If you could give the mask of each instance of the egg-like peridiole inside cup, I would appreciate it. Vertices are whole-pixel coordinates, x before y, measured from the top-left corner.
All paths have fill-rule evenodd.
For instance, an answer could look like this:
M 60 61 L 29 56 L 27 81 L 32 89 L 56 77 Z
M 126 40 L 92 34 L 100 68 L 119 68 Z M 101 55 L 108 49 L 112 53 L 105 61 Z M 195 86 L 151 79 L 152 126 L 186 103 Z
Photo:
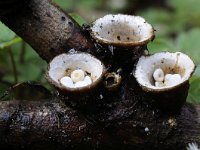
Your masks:
M 136 46 L 145 45 L 150 41 L 154 39 L 154 30 L 152 26 L 148 23 L 145 20 L 145 19 L 139 16 L 134 16 L 121 14 L 113 15 L 110 14 L 98 19 L 94 22 L 92 24 L 90 28 L 91 30 L 90 34 L 96 41 L 102 44 L 108 44 L 116 46 Z

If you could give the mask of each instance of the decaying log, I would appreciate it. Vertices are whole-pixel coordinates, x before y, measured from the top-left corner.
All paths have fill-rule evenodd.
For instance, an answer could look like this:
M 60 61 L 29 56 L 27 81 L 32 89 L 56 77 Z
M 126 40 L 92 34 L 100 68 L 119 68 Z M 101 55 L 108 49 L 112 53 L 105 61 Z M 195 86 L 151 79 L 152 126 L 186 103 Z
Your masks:
M 172 149 L 170 150 L 185 149 L 186 144 L 193 142 L 198 142 L 199 140 L 200 129 L 199 106 L 194 106 L 185 105 L 182 110 L 181 114 L 177 116 L 168 116 L 148 119 L 149 114 L 140 114 L 140 120 L 136 120 L 134 116 L 123 121 L 119 121 L 110 126 L 104 127 L 97 125 L 94 121 L 96 120 L 87 119 L 78 113 L 78 112 L 68 108 L 59 101 L 40 102 L 7 101 L 9 102 L 0 102 L 0 149 L 7 149 L 63 149 L 119 149 Z M 110 116 L 118 114 L 116 113 L 122 113 L 120 109 Z
M 121 86 L 117 92 L 109 92 L 102 89 L 101 97 L 93 97 L 94 103 L 89 106 L 82 107 L 78 107 L 67 103 L 65 104 L 62 102 L 63 98 L 59 97 L 54 98 L 50 101 L 41 101 L 39 98 L 38 101 L 0 101 L 0 149 L 93 149 L 163 149 L 181 149 L 185 149 L 188 143 L 195 142 L 200 144 L 200 107 L 186 104 L 182 107 L 181 111 L 175 114 L 164 113 L 151 106 L 148 103 L 152 98 L 145 94 L 141 89 L 135 80 L 129 73 L 123 73 L 123 81 Z M 9 27 L 26 41 L 37 51 L 40 56 L 48 62 L 56 55 L 65 52 L 73 48 L 79 51 L 85 51 L 93 53 L 93 45 L 89 38 L 83 32 L 76 22 L 55 6 L 50 4 L 48 0 L 22 0 L 19 5 L 14 8 L 19 11 L 9 10 L 3 7 L 9 4 L 0 0 L 0 19 Z M 16 2 L 18 0 L 9 0 L 8 3 Z M 68 104 L 70 108 L 65 105 Z

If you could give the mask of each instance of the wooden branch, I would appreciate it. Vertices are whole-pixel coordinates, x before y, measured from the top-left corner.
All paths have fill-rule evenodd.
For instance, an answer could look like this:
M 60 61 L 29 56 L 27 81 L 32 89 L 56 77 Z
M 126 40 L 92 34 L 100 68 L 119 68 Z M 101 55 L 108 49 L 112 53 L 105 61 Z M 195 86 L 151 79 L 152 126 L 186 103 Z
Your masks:
M 26 148 L 30 149 L 30 147 L 40 148 L 47 146 L 48 147 L 52 146 L 56 148 L 73 148 L 82 147 L 84 143 L 90 143 L 85 145 L 88 146 L 95 147 L 99 144 L 97 142 L 102 139 L 101 135 L 98 130 L 91 124 L 85 119 L 75 111 L 69 108 L 65 107 L 62 103 L 56 102 L 28 102 L 12 101 L 8 102 L 0 102 L 0 138 L 0 149 L 7 148 L 19 149 L 21 148 L 26 149 Z
M 6 24 L 9 28 L 13 30 L 35 49 L 40 56 L 41 57 L 48 62 L 49 61 L 58 54 L 66 52 L 73 48 L 78 51 L 88 51 L 92 49 L 93 45 L 89 38 L 83 34 L 82 30 L 78 24 L 72 19 L 57 7 L 49 2 L 49 0 L 27 0 L 29 1 L 23 0 L 24 1 L 18 0 L 9 0 L 10 4 L 4 4 L 3 0 L 0 3 L 0 18 L 2 22 Z M 15 9 L 9 9 L 10 6 L 15 6 L 16 2 L 18 2 L 19 6 L 17 5 Z M 9 12 L 5 12 L 6 9 Z
M 51 147 L 53 149 L 84 149 L 82 148 L 91 149 L 131 149 L 135 148 L 140 149 L 171 149 L 169 150 L 185 149 L 186 144 L 193 142 L 199 142 L 200 134 L 200 122 L 199 111 L 200 107 L 198 106 L 193 107 L 189 105 L 184 106 L 180 115 L 174 116 L 159 116 L 155 115 L 156 117 L 148 119 L 149 115 L 149 112 L 145 114 L 144 113 L 140 114 L 142 116 L 133 116 L 122 121 L 122 120 L 112 124 L 109 124 L 105 127 L 97 125 L 97 117 L 86 119 L 87 117 L 81 115 L 77 112 L 67 107 L 57 100 L 58 101 L 42 102 L 32 102 L 16 101 L 0 102 L 0 148 L 4 149 L 8 148 L 13 149 L 42 149 Z M 107 114 L 111 113 L 113 111 L 103 111 Z M 120 113 L 120 108 L 116 113 Z

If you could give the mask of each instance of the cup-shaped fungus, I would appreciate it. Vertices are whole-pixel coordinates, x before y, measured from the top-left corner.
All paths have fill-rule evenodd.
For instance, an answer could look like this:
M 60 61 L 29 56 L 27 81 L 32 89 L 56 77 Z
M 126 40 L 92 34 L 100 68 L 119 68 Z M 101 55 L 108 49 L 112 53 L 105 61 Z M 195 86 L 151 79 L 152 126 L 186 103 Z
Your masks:
M 76 97 L 82 97 L 79 95 L 89 92 L 91 92 L 98 87 L 99 83 L 100 84 L 103 77 L 104 76 L 105 68 L 101 61 L 89 54 L 85 53 L 80 53 L 68 54 L 64 53 L 57 56 L 49 63 L 48 70 L 46 76 L 47 76 L 47 80 L 51 83 L 60 91 L 64 94 L 70 97 L 70 96 L 74 97 L 75 95 L 76 99 L 80 99 Z
M 105 75 L 104 84 L 105 88 L 109 90 L 109 91 L 113 91 L 117 90 L 121 83 L 122 78 L 121 77 L 120 75 L 115 73 L 116 72 L 111 72 L 113 73 L 106 73 Z
M 161 53 L 157 53 L 150 56 L 142 56 L 139 60 L 136 66 L 135 72 L 134 74 L 137 81 L 142 88 L 145 92 L 148 92 L 148 95 L 151 95 L 153 100 L 152 102 L 160 109 L 170 111 L 170 110 L 174 111 L 179 110 L 186 100 L 188 94 L 189 84 L 189 80 L 193 73 L 195 69 L 195 65 L 194 63 L 187 55 L 180 52 L 173 53 L 167 52 L 159 52 Z
M 111 14 L 103 17 L 93 22 L 90 28 L 90 34 L 95 41 L 103 47 L 108 49 L 111 51 L 112 57 L 115 60 L 110 63 L 114 63 L 125 64 L 123 63 L 134 61 L 142 55 L 143 55 L 145 50 L 146 50 L 146 46 L 148 42 L 153 40 L 155 35 L 154 34 L 154 30 L 152 26 L 145 21 L 145 19 L 139 16 L 123 15 L 124 14 L 111 15 Z
M 107 15 L 99 19 L 98 19 L 92 24 L 91 29 L 91 36 L 99 42 L 99 43 L 112 45 L 115 46 L 135 46 L 144 45 L 148 43 L 150 41 L 154 39 L 154 30 L 152 26 L 145 21 L 146 20 L 139 16 L 124 15 L 122 14 L 118 14 L 116 15 Z

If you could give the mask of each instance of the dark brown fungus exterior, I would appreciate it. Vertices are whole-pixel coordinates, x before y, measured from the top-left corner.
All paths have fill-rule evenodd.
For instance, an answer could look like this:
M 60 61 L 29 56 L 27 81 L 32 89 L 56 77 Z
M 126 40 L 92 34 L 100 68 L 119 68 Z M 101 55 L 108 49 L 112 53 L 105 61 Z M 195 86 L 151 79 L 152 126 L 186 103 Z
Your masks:
M 129 67 L 134 64 L 137 59 L 142 55 L 146 49 L 146 46 L 148 42 L 153 40 L 155 35 L 154 32 L 154 28 L 149 24 L 141 17 L 121 14 L 113 15 L 110 14 L 98 19 L 91 24 L 90 29 L 90 34 L 93 39 L 100 45 L 105 49 L 107 49 L 110 53 L 108 64 L 112 64 L 112 66 L 122 67 L 123 69 Z
M 148 95 L 152 96 L 152 100 L 153 99 L 150 103 L 152 103 L 157 107 L 164 111 L 173 112 L 179 111 L 185 102 L 188 94 L 189 84 L 189 80 L 193 73 L 195 69 L 195 65 L 194 63 L 187 55 L 180 52 L 173 53 L 167 52 L 161 52 L 148 56 L 142 56 L 137 63 L 134 75 L 137 81 L 142 88 Z M 156 76 L 155 78 L 155 72 L 158 68 L 159 69 L 163 71 L 163 73 L 159 74 L 159 78 L 162 74 L 163 77 L 161 81 L 158 81 Z M 158 86 L 156 82 L 160 83 Z

